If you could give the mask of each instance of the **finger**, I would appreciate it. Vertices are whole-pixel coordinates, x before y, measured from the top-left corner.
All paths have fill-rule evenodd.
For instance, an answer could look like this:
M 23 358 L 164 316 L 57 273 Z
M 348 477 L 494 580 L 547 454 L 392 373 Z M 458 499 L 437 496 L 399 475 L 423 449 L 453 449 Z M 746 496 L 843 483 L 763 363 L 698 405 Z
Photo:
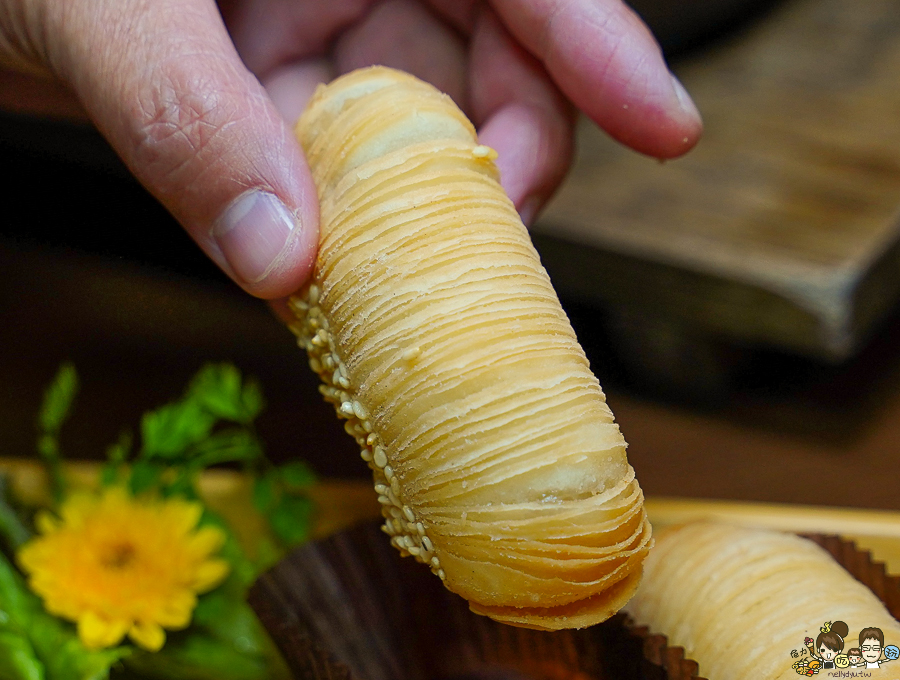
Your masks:
M 232 40 L 247 67 L 261 78 L 268 76 L 270 72 L 286 63 L 325 56 L 336 36 L 349 26 L 362 18 L 376 0 L 336 0 L 328 2 L 301 0 L 233 0 L 220 4 Z
M 476 123 L 480 124 L 479 140 L 498 151 L 497 163 L 502 183 L 527 225 L 561 182 L 570 164 L 573 145 L 573 114 L 570 107 L 552 83 L 540 63 L 518 46 L 491 10 L 486 8 L 478 15 L 472 37 L 471 52 L 471 100 Z
M 471 35 L 477 16 L 480 10 L 481 0 L 427 0 L 429 6 L 443 19 L 448 22 L 464 35 Z
M 340 74 L 360 67 L 378 64 L 404 70 L 432 84 L 449 95 L 462 107 L 466 108 L 466 49 L 459 35 L 416 0 L 388 0 L 373 8 L 365 19 L 346 31 L 335 44 L 333 53 L 336 68 Z
M 318 212 L 316 194 L 302 151 L 258 81 L 241 65 L 212 0 L 95 0 L 91 2 L 50 4 L 67 8 L 57 14 L 47 33 L 61 37 L 54 65 L 78 94 L 87 111 L 135 175 L 174 214 L 206 252 L 249 293 L 266 298 L 284 296 L 296 290 L 309 275 L 317 242 Z
M 336 75 L 332 64 L 326 59 L 317 59 L 286 64 L 270 72 L 270 74 L 261 80 L 269 96 L 284 119 L 290 123 L 292 127 L 302 113 L 318 85 L 331 81 Z
M 668 158 L 683 154 L 697 142 L 702 130 L 702 123 L 696 108 L 684 89 L 668 70 L 656 41 L 637 15 L 620 0 L 491 0 L 491 4 L 513 36 L 543 63 L 558 86 L 575 104 L 615 138 L 639 151 L 655 157 Z

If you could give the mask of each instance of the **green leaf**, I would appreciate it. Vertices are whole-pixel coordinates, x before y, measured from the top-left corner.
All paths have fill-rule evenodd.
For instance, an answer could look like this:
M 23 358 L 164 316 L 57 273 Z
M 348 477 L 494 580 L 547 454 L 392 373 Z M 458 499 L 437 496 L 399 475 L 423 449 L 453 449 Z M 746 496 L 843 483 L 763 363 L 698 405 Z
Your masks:
M 0 474 L 0 533 L 5 544 L 9 549 L 14 550 L 31 538 L 32 533 L 25 524 L 16 508 L 10 503 L 8 489 L 9 480 L 7 474 Z M 4 677 L 0 673 L 0 678 Z
M 208 437 L 215 422 L 215 417 L 208 412 L 198 403 L 190 400 L 170 404 L 144 414 L 141 425 L 142 441 L 141 458 L 163 458 L 177 460 L 183 457 L 187 449 Z
M 274 476 L 270 472 L 255 479 L 252 495 L 253 506 L 261 513 L 266 514 L 274 507 L 278 500 L 279 496 L 279 491 L 276 487 Z
M 257 437 L 250 431 L 243 429 L 230 429 L 214 433 L 191 449 L 190 464 L 192 468 L 198 470 L 220 463 L 239 461 L 249 462 L 261 458 L 263 454 L 262 446 Z
M 127 461 L 130 455 L 133 443 L 133 438 L 131 432 L 125 430 L 121 432 L 117 441 L 109 446 L 106 451 L 106 458 L 111 464 L 119 465 Z
M 132 467 L 129 483 L 132 494 L 137 495 L 142 493 L 159 487 L 162 476 L 165 470 L 164 466 L 153 461 L 138 459 Z
M 264 680 L 290 677 L 285 674 L 272 673 L 272 667 L 276 664 L 269 658 L 244 653 L 226 642 L 198 631 L 191 631 L 190 633 L 171 640 L 157 653 L 139 652 L 126 660 L 126 667 L 142 677 L 164 680 Z
M 118 440 L 107 448 L 106 453 L 107 463 L 102 466 L 100 474 L 101 485 L 105 487 L 119 483 L 123 472 L 123 468 L 130 455 L 133 442 L 132 434 L 127 431 L 121 432 Z
M 193 379 L 188 390 L 188 398 L 200 404 L 210 413 L 218 418 L 228 420 L 246 425 L 252 423 L 262 409 L 264 404 L 261 391 L 255 381 L 250 380 L 243 384 L 240 371 L 231 364 L 206 364 Z
M 25 635 L 4 629 L 4 625 L 0 624 L 0 678 L 7 680 L 44 680 L 45 676 L 43 666 L 37 658 L 33 648 Z M 5 614 L 0 608 L 0 616 Z
M 309 536 L 314 505 L 308 497 L 283 494 L 277 505 L 269 514 L 269 521 L 276 536 L 288 546 L 299 544 L 307 540 Z
M 73 363 L 67 362 L 61 365 L 52 383 L 45 392 L 39 416 L 39 426 L 42 431 L 48 433 L 57 433 L 69 414 L 70 409 L 78 389 L 78 378 Z
M 277 468 L 279 477 L 287 486 L 295 488 L 308 488 L 315 484 L 317 480 L 316 476 L 312 469 L 309 465 L 302 461 L 294 461 L 289 463 L 282 465 Z

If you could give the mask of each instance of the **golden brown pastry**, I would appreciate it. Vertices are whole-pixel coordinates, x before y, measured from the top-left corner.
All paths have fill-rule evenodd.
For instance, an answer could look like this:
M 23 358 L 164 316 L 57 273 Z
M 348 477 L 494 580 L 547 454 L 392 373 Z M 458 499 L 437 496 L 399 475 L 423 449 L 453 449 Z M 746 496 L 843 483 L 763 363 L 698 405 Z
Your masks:
M 650 538 L 641 492 L 625 454 L 625 443 L 515 209 L 499 185 L 493 150 L 478 144 L 473 126 L 447 96 L 406 73 L 378 67 L 354 72 L 318 90 L 295 130 L 309 160 L 322 205 L 320 246 L 312 284 L 293 298 L 294 330 L 323 382 L 322 393 L 336 408 L 372 470 L 388 533 L 394 546 L 430 566 L 449 589 L 467 598 L 473 611 L 519 625 L 550 629 L 586 626 L 607 618 L 621 607 L 637 585 Z
M 883 635 L 882 648 L 900 644 L 900 625 L 892 618 L 878 598 L 815 543 L 792 534 L 702 522 L 658 532 L 655 546 L 645 562 L 645 579 L 626 609 L 636 622 L 668 637 L 669 645 L 684 647 L 686 656 L 698 662 L 700 675 L 711 680 L 795 678 L 816 666 L 826 674 L 826 661 L 835 664 L 832 673 L 848 667 L 847 652 L 863 646 L 860 634 L 877 627 Z M 880 664 L 900 673 L 900 661 L 890 661 L 882 654 Z M 810 660 L 809 648 L 825 654 Z

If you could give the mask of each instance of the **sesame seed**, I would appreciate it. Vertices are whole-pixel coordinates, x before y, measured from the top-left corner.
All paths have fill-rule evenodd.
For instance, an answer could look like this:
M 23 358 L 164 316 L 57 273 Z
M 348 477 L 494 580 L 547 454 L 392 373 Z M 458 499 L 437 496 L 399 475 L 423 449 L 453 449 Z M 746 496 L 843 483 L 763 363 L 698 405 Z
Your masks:
M 379 446 L 375 446 L 373 453 L 373 458 L 376 466 L 380 468 L 384 468 L 387 464 L 387 459 L 386 454 L 383 448 Z
M 408 505 L 404 505 L 402 510 L 406 518 L 409 522 L 415 522 L 415 516 L 412 511 L 412 510 Z
M 353 411 L 357 418 L 362 419 L 360 420 L 367 418 L 367 413 L 365 409 L 359 401 L 352 401 L 352 407 Z
M 426 551 L 430 552 L 429 553 L 434 551 L 434 547 L 432 542 L 427 536 L 423 536 L 421 540 L 422 541 L 422 545 Z
M 421 353 L 421 349 L 418 347 L 414 347 L 408 349 L 403 352 L 401 356 L 404 361 L 411 361 L 418 357 Z
M 490 147 L 483 145 L 477 145 L 472 150 L 472 155 L 476 158 L 482 159 L 486 158 L 491 159 L 496 159 L 498 155 L 496 151 Z

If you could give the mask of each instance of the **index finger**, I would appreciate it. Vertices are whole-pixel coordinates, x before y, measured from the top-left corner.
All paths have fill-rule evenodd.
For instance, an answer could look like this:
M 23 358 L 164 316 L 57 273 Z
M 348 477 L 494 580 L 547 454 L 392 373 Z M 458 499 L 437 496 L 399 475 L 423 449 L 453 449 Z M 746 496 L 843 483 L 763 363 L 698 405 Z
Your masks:
M 676 157 L 690 150 L 697 142 L 702 131 L 702 123 L 699 113 L 685 90 L 668 69 L 658 45 L 649 30 L 635 13 L 620 0 L 490 0 L 493 6 L 512 35 L 530 52 L 541 61 L 557 85 L 574 104 L 617 140 L 645 154 L 660 158 Z

